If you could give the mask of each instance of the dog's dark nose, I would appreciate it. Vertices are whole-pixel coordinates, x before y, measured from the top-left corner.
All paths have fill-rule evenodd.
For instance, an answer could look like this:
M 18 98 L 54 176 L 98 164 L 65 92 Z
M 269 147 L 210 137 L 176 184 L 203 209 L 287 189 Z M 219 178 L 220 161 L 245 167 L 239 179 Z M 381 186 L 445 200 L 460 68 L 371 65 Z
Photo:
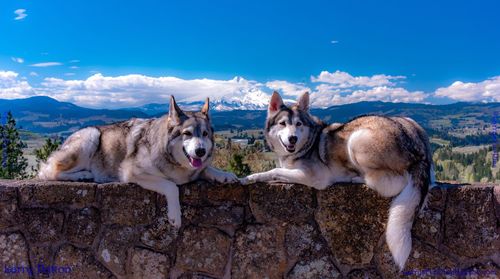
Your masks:
M 196 148 L 195 150 L 195 154 L 199 157 L 203 157 L 206 153 L 206 150 L 203 148 Z
M 290 136 L 288 139 L 291 144 L 295 144 L 296 143 L 298 139 L 297 136 Z

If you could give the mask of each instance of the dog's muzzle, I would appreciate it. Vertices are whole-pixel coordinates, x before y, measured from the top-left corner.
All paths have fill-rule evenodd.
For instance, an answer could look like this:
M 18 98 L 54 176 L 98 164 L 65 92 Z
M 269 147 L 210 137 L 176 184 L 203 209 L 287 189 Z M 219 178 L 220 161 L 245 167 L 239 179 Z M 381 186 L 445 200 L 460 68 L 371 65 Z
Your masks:
M 292 153 L 296 152 L 295 151 L 295 144 L 286 145 L 282 140 L 281 137 L 278 137 L 280 142 L 287 152 Z
M 188 159 L 190 163 L 191 166 L 195 168 L 200 168 L 202 166 L 203 162 L 201 158 L 195 158 L 190 156 L 187 152 L 183 146 L 183 151 L 185 155 Z

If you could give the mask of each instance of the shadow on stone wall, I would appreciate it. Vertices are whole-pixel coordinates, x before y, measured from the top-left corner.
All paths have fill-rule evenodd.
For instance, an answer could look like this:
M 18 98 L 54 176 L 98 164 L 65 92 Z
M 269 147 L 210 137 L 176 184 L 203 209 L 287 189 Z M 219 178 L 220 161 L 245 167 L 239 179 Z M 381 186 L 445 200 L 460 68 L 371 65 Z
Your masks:
M 119 278 L 336 278 L 407 278 L 409 274 L 435 274 L 466 272 L 471 276 L 497 278 L 500 274 L 500 239 L 499 235 L 500 205 L 500 186 L 480 185 L 457 187 L 445 183 L 432 190 L 428 207 L 416 219 L 413 230 L 413 247 L 405 272 L 398 273 L 384 240 L 385 223 L 390 200 L 382 198 L 362 185 L 338 184 L 324 191 L 318 191 L 299 185 L 287 188 L 277 185 L 256 184 L 247 187 L 239 185 L 213 185 L 202 181 L 181 186 L 181 199 L 183 207 L 183 227 L 179 230 L 172 228 L 167 221 L 165 198 L 134 185 L 25 181 L 0 181 L 0 278 L 9 278 L 15 271 L 17 278 L 28 278 L 30 265 L 34 277 L 45 277 L 49 272 L 53 278 L 107 278 L 115 276 Z

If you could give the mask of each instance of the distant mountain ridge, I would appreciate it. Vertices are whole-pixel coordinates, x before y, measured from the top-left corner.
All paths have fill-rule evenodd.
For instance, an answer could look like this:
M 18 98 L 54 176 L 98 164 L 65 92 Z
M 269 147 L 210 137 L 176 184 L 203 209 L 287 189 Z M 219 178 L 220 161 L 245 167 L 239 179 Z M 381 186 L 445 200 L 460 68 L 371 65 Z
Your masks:
M 150 104 L 140 107 L 112 110 L 84 108 L 67 102 L 60 102 L 49 97 L 37 96 L 32 98 L 8 100 L 0 99 L 0 112 L 5 113 L 11 110 L 21 128 L 38 133 L 57 133 L 68 134 L 86 126 L 99 125 L 129 119 L 134 117 L 143 118 L 160 116 L 168 111 L 168 104 Z M 493 113 L 496 112 L 500 113 L 500 103 L 467 103 L 463 102 L 446 105 L 435 105 L 408 103 L 391 103 L 376 101 L 378 102 L 361 102 L 334 106 L 324 109 L 312 109 L 312 113 L 327 122 L 345 122 L 354 117 L 363 114 L 378 114 L 392 116 L 406 116 L 414 119 L 427 129 L 442 130 L 462 128 L 491 125 Z M 255 109 L 251 105 L 248 109 L 212 110 L 211 117 L 215 130 L 240 129 L 263 129 L 267 111 L 263 109 Z M 188 110 L 198 109 L 203 102 L 179 102 L 182 108 Z M 211 104 L 212 108 L 225 106 L 229 108 L 232 103 L 221 100 L 212 100 Z
M 47 96 L 37 96 L 24 99 L 16 99 L 10 100 L 0 99 L 0 110 L 3 118 L 7 111 L 11 111 L 17 122 L 23 129 L 38 133 L 67 133 L 75 131 L 85 126 L 98 125 L 127 119 L 135 117 L 148 117 L 148 115 L 138 110 L 123 110 L 93 109 L 85 108 L 66 102 L 60 102 Z

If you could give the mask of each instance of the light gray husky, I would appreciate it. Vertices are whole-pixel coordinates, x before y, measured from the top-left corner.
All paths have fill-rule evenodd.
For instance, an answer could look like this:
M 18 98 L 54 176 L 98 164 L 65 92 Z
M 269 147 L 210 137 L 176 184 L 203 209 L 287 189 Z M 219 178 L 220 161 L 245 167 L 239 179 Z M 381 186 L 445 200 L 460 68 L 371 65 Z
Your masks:
M 337 182 L 351 182 L 364 183 L 384 197 L 394 197 L 390 207 L 386 233 L 386 241 L 396 263 L 402 270 L 411 250 L 411 231 L 414 215 L 426 196 L 429 186 L 434 183 L 434 178 L 429 140 L 424 130 L 413 119 L 402 117 L 360 116 L 344 124 L 333 124 L 328 126 L 309 113 L 309 96 L 307 92 L 300 97 L 296 105 L 290 107 L 285 106 L 279 94 L 275 92 L 271 97 L 265 129 L 266 140 L 273 151 L 278 155 L 280 167 L 267 172 L 252 174 L 240 181 L 245 184 L 270 181 L 303 184 L 321 190 Z
M 168 217 L 171 224 L 176 227 L 181 227 L 181 210 L 179 200 L 179 191 L 177 185 L 186 183 L 201 178 L 222 183 L 229 182 L 236 182 L 237 178 L 234 174 L 221 171 L 210 166 L 214 144 L 213 133 L 208 113 L 209 109 L 209 100 L 207 99 L 200 112 L 184 112 L 178 107 L 172 95 L 168 115 L 155 119 L 134 119 L 109 125 L 85 128 L 72 134 L 57 151 L 53 153 L 41 168 L 38 177 L 45 180 L 93 180 L 100 183 L 113 181 L 134 182 L 145 188 L 165 195 L 168 203 Z

